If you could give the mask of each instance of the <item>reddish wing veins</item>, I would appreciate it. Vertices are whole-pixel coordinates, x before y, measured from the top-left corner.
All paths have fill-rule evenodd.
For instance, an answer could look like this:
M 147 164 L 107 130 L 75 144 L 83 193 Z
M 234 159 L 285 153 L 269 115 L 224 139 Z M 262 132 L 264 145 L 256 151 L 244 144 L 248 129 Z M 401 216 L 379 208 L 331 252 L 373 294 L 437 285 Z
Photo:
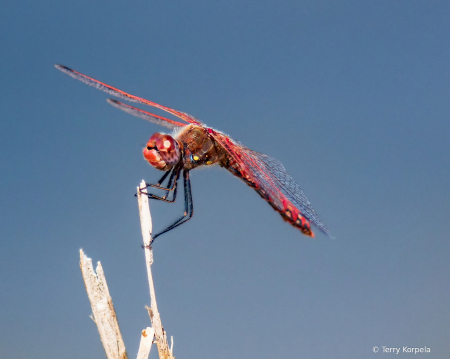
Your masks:
M 181 123 L 168 119 L 134 107 L 120 102 L 112 99 L 107 99 L 107 102 L 113 106 L 127 113 L 132 115 L 143 119 L 152 123 L 168 128 L 173 129 L 181 127 L 186 126 L 186 124 Z
M 136 102 L 148 105 L 153 107 L 158 108 L 171 114 L 185 121 L 185 122 L 194 124 L 199 125 L 203 125 L 197 120 L 188 114 L 163 106 L 151 101 L 132 95 L 101 82 L 67 67 L 62 65 L 55 65 L 56 68 L 66 74 L 88 85 L 105 92 L 113 96 L 132 102 Z M 181 126 L 185 124 L 183 124 L 172 121 L 172 122 L 180 124 L 176 126 Z M 167 120 L 161 117 L 159 118 L 161 119 Z

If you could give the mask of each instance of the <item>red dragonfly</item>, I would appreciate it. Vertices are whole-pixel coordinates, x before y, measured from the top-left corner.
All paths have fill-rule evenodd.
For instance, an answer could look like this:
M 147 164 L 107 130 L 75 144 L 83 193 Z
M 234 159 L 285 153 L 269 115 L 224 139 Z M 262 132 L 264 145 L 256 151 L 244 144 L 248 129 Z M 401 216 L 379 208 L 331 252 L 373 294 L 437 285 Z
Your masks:
M 157 184 L 145 184 L 150 187 L 166 191 L 163 197 L 148 193 L 149 198 L 173 203 L 176 199 L 177 189 L 177 183 L 181 172 L 183 173 L 185 202 L 185 211 L 183 216 L 161 232 L 153 236 L 153 240 L 160 235 L 169 231 L 189 220 L 193 214 L 193 206 L 189 171 L 200 166 L 218 165 L 225 168 L 252 188 L 280 214 L 282 218 L 306 235 L 314 237 L 311 227 L 312 223 L 325 233 L 329 234 L 327 229 L 312 207 L 301 188 L 286 171 L 282 164 L 277 160 L 264 154 L 253 151 L 223 133 L 208 127 L 193 116 L 127 93 L 80 73 L 62 65 L 54 65 L 57 69 L 80 81 L 121 99 L 154 107 L 160 109 L 181 119 L 184 123 L 171 120 L 120 102 L 112 99 L 107 99 L 108 103 L 132 115 L 173 130 L 173 135 L 158 133 L 152 135 L 143 151 L 144 158 L 155 168 L 166 172 Z M 167 185 L 161 186 L 168 176 Z

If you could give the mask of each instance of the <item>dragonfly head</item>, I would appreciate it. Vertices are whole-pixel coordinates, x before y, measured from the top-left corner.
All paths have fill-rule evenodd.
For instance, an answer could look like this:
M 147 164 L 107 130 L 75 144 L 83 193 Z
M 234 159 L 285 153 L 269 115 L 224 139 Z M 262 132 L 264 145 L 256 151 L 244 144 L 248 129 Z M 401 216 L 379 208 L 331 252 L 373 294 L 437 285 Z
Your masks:
M 178 143 L 172 136 L 166 134 L 154 133 L 150 138 L 146 146 L 143 150 L 144 157 L 151 165 L 157 169 L 165 171 L 171 170 L 173 166 L 179 162 L 181 157 L 180 153 L 180 149 Z

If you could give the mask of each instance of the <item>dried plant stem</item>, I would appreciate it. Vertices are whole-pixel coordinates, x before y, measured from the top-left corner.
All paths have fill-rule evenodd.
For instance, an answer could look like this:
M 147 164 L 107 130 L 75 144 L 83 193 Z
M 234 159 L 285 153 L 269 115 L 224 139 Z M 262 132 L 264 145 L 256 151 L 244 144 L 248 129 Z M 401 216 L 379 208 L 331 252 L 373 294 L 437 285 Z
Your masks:
M 160 316 L 158 311 L 151 268 L 153 261 L 153 253 L 151 245 L 152 237 L 151 238 L 152 228 L 152 224 L 146 187 L 145 181 L 142 181 L 140 187 L 137 188 L 139 209 L 141 225 L 141 229 L 143 238 L 147 270 L 151 301 L 151 307 L 147 308 L 155 333 L 155 341 L 157 345 L 160 359 L 173 359 L 172 346 L 169 348 L 167 340 L 167 336 L 162 326 Z
M 86 256 L 82 250 L 80 250 L 80 266 L 93 313 L 92 319 L 96 323 L 105 352 L 108 359 L 128 359 L 124 343 L 120 331 L 111 296 L 110 296 L 104 273 L 100 262 L 99 261 L 95 272 L 92 264 L 92 260 Z M 173 345 L 173 339 L 169 349 L 166 333 L 163 328 L 157 306 L 152 274 L 151 270 L 151 266 L 153 262 L 153 254 L 151 246 L 151 240 L 152 224 L 146 188 L 142 190 L 138 189 L 138 200 L 141 225 L 145 251 L 145 255 L 148 277 L 151 302 L 151 308 L 147 307 L 152 325 L 141 332 L 141 340 L 137 359 L 148 359 L 153 341 L 157 344 L 158 351 L 160 359 L 175 359 L 172 353 Z M 146 186 L 145 182 L 141 181 L 141 189 Z
M 116 316 L 102 267 L 99 261 L 95 272 L 92 265 L 92 260 L 86 256 L 82 250 L 80 250 L 80 265 L 87 292 L 91 304 L 94 322 L 95 322 L 99 331 L 100 337 L 108 359 L 126 359 L 128 358 L 123 340 L 120 331 Z

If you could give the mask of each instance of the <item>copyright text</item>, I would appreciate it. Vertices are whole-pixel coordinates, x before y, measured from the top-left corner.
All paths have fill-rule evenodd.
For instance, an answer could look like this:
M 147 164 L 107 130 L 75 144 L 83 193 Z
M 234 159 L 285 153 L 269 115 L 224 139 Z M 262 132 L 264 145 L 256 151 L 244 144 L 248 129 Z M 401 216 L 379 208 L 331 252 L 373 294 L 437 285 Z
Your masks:
M 373 348 L 373 352 L 376 353 L 380 352 L 381 353 L 393 354 L 406 353 L 418 354 L 421 353 L 430 353 L 431 349 L 428 347 L 410 347 L 406 346 L 400 347 L 394 347 L 382 346 L 380 347 L 376 346 L 374 347 Z

